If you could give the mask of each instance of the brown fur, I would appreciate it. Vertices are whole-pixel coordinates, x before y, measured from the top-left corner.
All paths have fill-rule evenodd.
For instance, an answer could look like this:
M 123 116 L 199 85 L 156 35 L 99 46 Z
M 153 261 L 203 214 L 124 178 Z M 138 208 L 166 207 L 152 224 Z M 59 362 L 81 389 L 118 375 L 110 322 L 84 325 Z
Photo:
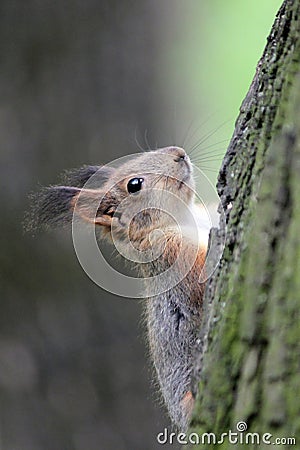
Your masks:
M 205 261 L 206 245 L 190 236 L 188 219 L 184 204 L 191 208 L 194 203 L 194 184 L 191 165 L 187 156 L 183 149 L 176 147 L 168 147 L 139 155 L 117 168 L 106 167 L 89 166 L 76 172 L 72 171 L 69 179 L 81 187 L 55 186 L 45 189 L 36 203 L 35 215 L 37 224 L 55 224 L 70 222 L 72 211 L 73 217 L 98 226 L 102 231 L 102 237 L 110 240 L 112 227 L 119 238 L 130 240 L 135 249 L 142 251 L 160 250 L 154 260 L 140 265 L 140 272 L 146 277 L 154 277 L 170 268 L 179 261 L 172 288 L 159 287 L 162 293 L 152 297 L 151 291 L 146 299 L 146 317 L 150 350 L 160 386 L 172 420 L 182 429 L 186 428 L 193 406 L 193 397 L 191 391 L 191 378 L 195 345 L 202 317 L 202 301 L 205 285 L 199 281 Z M 128 182 L 135 177 L 144 179 L 141 192 L 130 194 L 128 190 Z M 92 177 L 85 186 L 81 186 L 90 173 Z M 158 229 L 161 233 L 155 234 Z

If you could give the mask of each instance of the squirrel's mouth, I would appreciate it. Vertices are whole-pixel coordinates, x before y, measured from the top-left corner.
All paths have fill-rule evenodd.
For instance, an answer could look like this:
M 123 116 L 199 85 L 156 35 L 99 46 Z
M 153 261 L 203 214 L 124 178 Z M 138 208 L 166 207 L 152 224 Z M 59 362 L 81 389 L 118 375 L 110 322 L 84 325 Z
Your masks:
M 181 189 L 185 186 L 189 187 L 187 182 L 190 180 L 190 177 L 184 177 L 184 179 L 182 179 L 179 183 L 179 190 Z
M 182 189 L 184 185 L 185 186 L 189 188 L 191 188 L 192 176 L 192 170 L 191 166 L 187 164 L 186 167 L 186 173 L 179 181 L 179 189 Z

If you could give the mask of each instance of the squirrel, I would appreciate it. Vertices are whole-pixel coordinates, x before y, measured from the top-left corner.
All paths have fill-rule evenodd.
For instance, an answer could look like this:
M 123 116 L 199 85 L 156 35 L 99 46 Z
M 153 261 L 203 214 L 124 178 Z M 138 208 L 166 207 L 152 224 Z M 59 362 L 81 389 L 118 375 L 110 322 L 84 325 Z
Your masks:
M 135 264 L 145 283 L 145 318 L 150 352 L 160 389 L 172 421 L 180 430 L 186 430 L 190 420 L 194 403 L 194 392 L 192 392 L 192 378 L 195 354 L 202 317 L 205 284 L 203 275 L 207 250 L 208 230 L 203 235 L 201 209 L 195 200 L 195 186 L 192 164 L 185 150 L 179 147 L 171 146 L 139 154 L 135 157 L 116 168 L 105 166 L 87 166 L 69 173 L 69 177 L 65 186 L 52 186 L 45 188 L 37 194 L 34 207 L 35 225 L 58 225 L 71 222 L 75 218 L 97 226 L 101 238 L 111 242 L 115 236 L 127 245 L 129 239 L 133 251 L 152 256 Z M 91 188 L 84 186 L 96 176 Z M 193 221 L 199 234 L 191 232 Z M 160 275 L 169 271 L 171 274 L 162 279 Z

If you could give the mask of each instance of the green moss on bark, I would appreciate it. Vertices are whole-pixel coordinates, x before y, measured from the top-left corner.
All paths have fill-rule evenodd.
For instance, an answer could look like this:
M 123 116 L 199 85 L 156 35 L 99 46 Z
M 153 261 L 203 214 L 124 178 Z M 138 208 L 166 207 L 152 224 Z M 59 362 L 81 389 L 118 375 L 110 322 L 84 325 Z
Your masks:
M 250 432 L 269 433 L 281 437 L 295 436 L 300 443 L 300 403 L 298 399 L 300 388 L 300 331 L 299 322 L 300 298 L 300 0 L 286 0 L 278 13 L 254 79 L 241 108 L 234 133 L 219 176 L 218 189 L 227 217 L 227 231 L 224 255 L 219 268 L 209 283 L 206 300 L 212 303 L 213 313 L 208 336 L 208 348 L 202 363 L 198 396 L 191 429 L 199 434 L 212 431 L 218 435 L 231 429 L 236 430 L 236 423 L 242 420 L 246 422 Z M 221 448 L 231 448 L 230 444 L 225 442 Z M 211 444 L 200 448 L 214 448 Z M 259 448 L 270 448 L 261 444 Z M 258 448 L 250 445 L 246 448 Z

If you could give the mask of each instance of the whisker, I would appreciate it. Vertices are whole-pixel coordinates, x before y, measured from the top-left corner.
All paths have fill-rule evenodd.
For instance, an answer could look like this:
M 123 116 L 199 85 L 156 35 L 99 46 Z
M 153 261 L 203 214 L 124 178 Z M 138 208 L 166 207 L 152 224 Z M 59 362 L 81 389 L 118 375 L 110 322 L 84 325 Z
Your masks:
M 194 144 L 190 150 L 189 151 L 190 155 L 191 154 L 203 143 L 206 142 L 209 138 L 223 127 L 229 122 L 232 120 L 230 119 L 231 120 L 227 120 L 220 124 L 218 127 L 211 131 L 205 134 L 198 142 L 199 143 Z
M 192 161 L 196 161 L 200 159 L 211 158 L 218 157 L 222 157 L 226 154 L 225 149 L 221 148 L 222 149 L 216 149 L 215 152 L 204 154 L 200 154 L 193 156 L 190 158 Z
M 216 149 L 212 152 L 199 153 L 198 155 L 195 155 L 190 158 L 194 161 L 195 160 L 208 158 L 212 158 L 220 156 L 225 155 L 226 152 L 224 148 L 220 148 Z
M 148 151 L 142 147 L 138 140 L 137 133 L 137 125 L 135 128 L 135 142 L 140 150 L 143 152 L 144 152 Z
M 177 143 L 177 135 L 176 131 L 177 127 L 176 128 L 177 118 L 177 102 L 175 101 L 174 111 L 174 115 L 173 119 L 174 121 L 172 127 L 173 128 L 172 133 L 171 140 L 173 141 L 173 145 L 176 145 Z M 175 137 L 175 141 L 174 139 Z
M 185 148 L 185 146 L 189 133 L 190 132 L 192 127 L 194 124 L 196 119 L 195 118 L 191 120 L 185 133 L 183 139 L 181 147 L 184 148 Z
M 223 159 L 226 153 L 225 150 L 222 149 L 216 149 L 216 151 L 218 150 L 218 153 L 206 154 L 203 155 L 199 154 L 196 156 L 189 157 L 191 158 L 189 159 L 193 162 L 203 161 L 211 159 Z
M 204 163 L 217 162 L 221 162 L 222 160 L 222 158 L 220 157 L 218 158 L 210 158 L 200 159 L 196 160 L 196 163 Z
M 164 174 L 159 174 L 161 175 L 158 175 L 157 179 L 156 179 L 154 184 L 153 187 L 155 187 L 155 186 L 164 176 Z
M 198 169 L 205 171 L 209 171 L 217 173 L 219 172 L 219 169 L 213 167 L 200 164 L 199 166 L 194 164 L 192 165 Z M 197 171 L 194 175 L 195 178 L 197 178 Z
M 198 145 L 194 148 L 198 148 L 199 146 L 199 150 L 201 151 L 202 154 L 202 150 L 206 150 L 212 148 L 217 145 L 229 142 L 229 139 L 223 139 L 223 140 L 213 143 L 204 147 L 200 147 L 201 143 L 200 141 Z M 212 150 L 212 152 L 214 151 L 216 150 Z
M 151 148 L 149 144 L 147 135 L 148 131 L 146 128 L 144 134 L 144 139 L 149 151 L 151 151 Z
M 195 159 L 191 160 L 192 164 L 194 164 L 197 168 L 200 165 L 204 164 L 213 163 L 218 163 L 220 166 L 223 159 L 223 154 L 216 158 L 204 159 Z
M 202 166 L 198 169 L 205 171 L 204 172 L 208 171 L 214 173 L 219 173 L 219 171 L 220 170 L 211 168 L 203 167 Z
M 191 160 L 207 159 L 212 158 L 216 158 L 222 156 L 224 156 L 226 153 L 224 148 L 220 148 L 218 149 L 217 149 L 213 152 L 209 152 L 202 154 L 201 153 L 192 157 Z
M 188 140 L 194 139 L 193 138 L 196 134 L 201 128 L 202 127 L 213 117 L 215 113 L 212 113 L 202 122 L 200 124 L 195 130 L 192 134 L 188 139 L 186 137 L 183 145 L 183 149 Z M 195 121 L 195 119 L 194 119 L 190 127 L 191 128 Z M 188 131 L 189 133 L 189 130 Z

